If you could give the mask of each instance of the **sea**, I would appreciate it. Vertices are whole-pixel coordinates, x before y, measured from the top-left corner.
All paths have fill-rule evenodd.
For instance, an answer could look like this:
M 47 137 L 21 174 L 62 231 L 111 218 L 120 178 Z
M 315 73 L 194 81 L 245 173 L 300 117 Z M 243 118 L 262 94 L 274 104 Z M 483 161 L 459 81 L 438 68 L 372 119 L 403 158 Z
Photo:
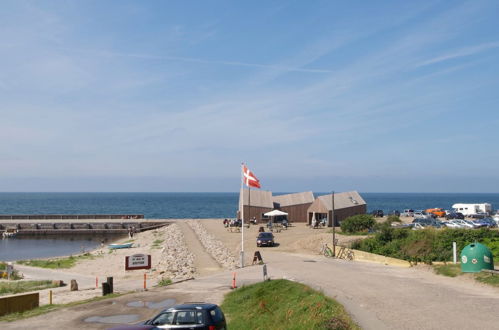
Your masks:
M 238 207 L 238 193 L 234 192 L 222 193 L 177 193 L 169 192 L 167 193 L 0 193 L 0 214 L 144 214 L 145 218 L 154 219 L 217 218 L 234 218 Z M 368 205 L 368 211 L 381 209 L 386 213 L 396 210 L 402 211 L 409 208 L 417 210 L 438 207 L 450 210 L 454 203 L 490 203 L 494 209 L 499 208 L 499 193 L 360 193 Z M 114 238 L 101 236 L 79 237 L 64 236 L 59 238 L 49 237 L 23 238 L 0 240 L 0 261 L 27 259 L 68 255 L 90 250 L 105 242 L 110 242 Z M 323 195 L 317 192 L 316 196 Z

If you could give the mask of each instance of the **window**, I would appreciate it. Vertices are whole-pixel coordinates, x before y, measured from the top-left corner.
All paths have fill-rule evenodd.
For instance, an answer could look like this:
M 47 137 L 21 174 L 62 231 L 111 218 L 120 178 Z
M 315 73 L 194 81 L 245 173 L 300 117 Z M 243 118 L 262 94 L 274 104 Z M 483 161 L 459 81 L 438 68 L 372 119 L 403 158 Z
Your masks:
M 169 325 L 173 324 L 174 313 L 172 312 L 166 312 L 159 315 L 152 321 L 152 325 Z
M 203 324 L 203 315 L 202 311 L 178 311 L 176 315 L 176 317 L 175 324 L 179 325 L 192 324 Z

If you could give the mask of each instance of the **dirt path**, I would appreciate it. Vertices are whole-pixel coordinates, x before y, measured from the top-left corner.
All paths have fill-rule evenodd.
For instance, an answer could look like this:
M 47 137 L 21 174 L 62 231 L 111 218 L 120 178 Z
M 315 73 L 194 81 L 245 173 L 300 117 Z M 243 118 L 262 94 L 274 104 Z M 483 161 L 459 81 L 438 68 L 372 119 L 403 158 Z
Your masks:
M 210 254 L 206 252 L 204 247 L 202 245 L 197 236 L 194 232 L 185 221 L 179 221 L 175 223 L 177 223 L 181 230 L 184 235 L 187 247 L 194 255 L 195 259 L 194 263 L 196 268 L 196 275 L 202 276 L 218 272 L 223 271 L 223 268 L 212 258 Z

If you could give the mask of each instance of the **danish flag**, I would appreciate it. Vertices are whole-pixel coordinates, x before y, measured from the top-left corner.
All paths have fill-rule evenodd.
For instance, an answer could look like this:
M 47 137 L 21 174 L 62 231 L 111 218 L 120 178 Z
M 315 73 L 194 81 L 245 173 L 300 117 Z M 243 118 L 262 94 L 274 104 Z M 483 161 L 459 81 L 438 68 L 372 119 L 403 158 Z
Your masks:
M 242 166 L 243 176 L 243 180 L 246 186 L 250 187 L 259 188 L 261 187 L 259 181 L 253 173 L 243 164 Z

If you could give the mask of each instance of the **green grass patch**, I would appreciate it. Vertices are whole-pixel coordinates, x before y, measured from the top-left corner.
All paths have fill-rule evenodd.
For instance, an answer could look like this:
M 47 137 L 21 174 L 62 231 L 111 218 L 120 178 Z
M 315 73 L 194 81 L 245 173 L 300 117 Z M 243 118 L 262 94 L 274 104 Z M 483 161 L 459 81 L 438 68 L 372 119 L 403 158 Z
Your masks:
M 157 286 L 167 286 L 172 284 L 172 280 L 169 278 L 163 278 L 158 282 Z
M 4 321 L 5 322 L 11 322 L 40 315 L 63 308 L 75 306 L 83 304 L 95 302 L 107 299 L 114 298 L 121 296 L 128 293 L 121 294 L 112 294 L 104 296 L 96 297 L 90 299 L 64 304 L 58 304 L 44 305 L 28 311 L 17 313 L 13 313 L 5 315 L 0 317 L 0 322 Z
M 243 287 L 227 294 L 221 307 L 227 315 L 228 323 L 228 328 L 239 329 L 320 329 L 360 329 L 352 320 L 341 304 L 302 284 L 285 280 L 273 280 Z
M 82 260 L 95 259 L 93 258 L 97 257 L 89 253 L 86 253 L 81 255 L 73 256 L 62 258 L 58 258 L 42 260 L 35 260 L 37 259 L 29 260 L 25 260 L 17 261 L 17 263 L 29 266 L 44 268 L 55 269 L 64 269 L 71 268 L 75 265 L 77 261 Z
M 24 292 L 40 290 L 48 288 L 57 287 L 57 285 L 52 283 L 52 281 L 18 281 L 14 282 L 0 282 L 0 296 L 2 295 L 22 293 Z
M 458 276 L 462 274 L 461 270 L 461 266 L 458 264 L 447 264 L 445 265 L 434 265 L 433 267 L 435 271 L 438 275 L 441 275 L 450 277 L 454 277 Z
M 7 268 L 7 263 L 3 262 L 0 262 L 0 279 L 7 279 L 9 278 L 6 270 Z M 10 276 L 10 279 L 13 280 L 17 280 L 22 279 L 22 277 L 17 270 L 14 269 Z
M 479 282 L 497 287 L 499 287 L 499 276 L 498 274 L 494 274 L 482 272 L 480 273 L 475 274 L 475 280 L 479 281 Z
M 154 241 L 152 245 L 152 248 L 159 249 L 161 244 L 165 241 L 164 240 L 158 239 Z

